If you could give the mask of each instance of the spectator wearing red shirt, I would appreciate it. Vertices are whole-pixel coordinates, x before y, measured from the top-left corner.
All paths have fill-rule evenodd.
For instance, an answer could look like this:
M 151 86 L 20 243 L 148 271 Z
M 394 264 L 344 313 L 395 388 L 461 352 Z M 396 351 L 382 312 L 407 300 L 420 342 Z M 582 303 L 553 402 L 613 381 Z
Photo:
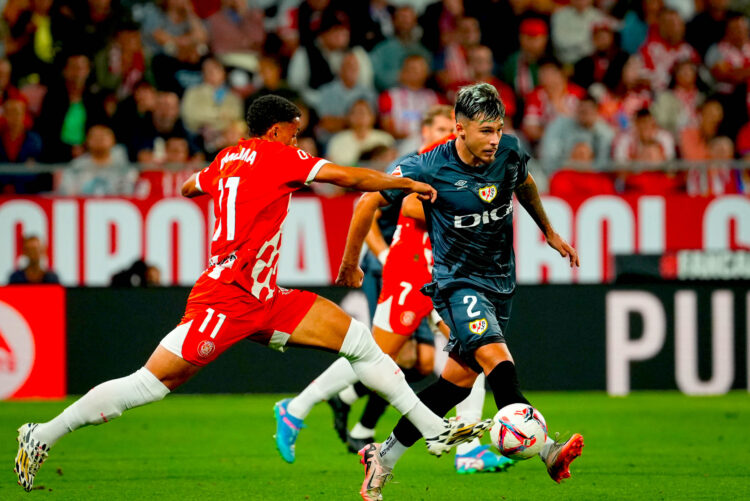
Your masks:
M 646 141 L 641 144 L 633 161 L 658 170 L 648 170 L 640 173 L 625 173 L 625 191 L 630 194 L 645 195 L 660 195 L 684 192 L 684 177 L 682 173 L 667 172 L 663 171 L 663 164 L 668 160 L 663 145 L 656 141 Z
M 139 29 L 135 24 L 121 26 L 113 39 L 104 50 L 100 51 L 94 58 L 94 70 L 97 84 L 100 88 L 113 93 L 118 102 L 122 101 L 133 94 L 136 85 L 146 77 L 148 72 L 150 63 L 144 50 Z
M 720 136 L 712 139 L 708 146 L 708 157 L 709 163 L 704 167 L 691 169 L 687 172 L 686 181 L 686 189 L 688 194 L 694 196 L 715 196 L 742 192 L 737 183 L 737 172 L 733 170 L 731 164 L 735 157 L 734 144 L 728 137 Z
M 707 53 L 705 62 L 716 82 L 715 89 L 720 100 L 726 109 L 730 109 L 734 112 L 727 116 L 726 130 L 733 136 L 736 132 L 748 119 L 748 108 L 750 104 L 750 94 L 748 93 L 747 82 L 750 78 L 750 30 L 747 17 L 739 14 L 733 14 L 727 18 L 725 34 L 721 41 L 711 47 Z
M 12 65 L 8 59 L 0 59 L 0 105 L 1 105 L 8 100 L 13 99 L 20 99 L 26 101 L 26 99 L 18 89 L 11 83 Z M 27 123 L 31 124 L 31 119 L 29 118 Z
M 428 109 L 437 104 L 441 104 L 443 100 L 435 91 L 425 86 L 429 73 L 429 68 L 425 59 L 417 54 L 406 58 L 402 67 L 399 86 L 385 91 L 380 94 L 378 106 L 381 117 L 381 125 L 383 129 L 397 139 L 415 138 L 419 140 L 422 116 Z
M 579 142 L 572 147 L 568 161 L 572 168 L 566 167 L 553 174 L 549 186 L 549 195 L 567 199 L 600 195 L 616 195 L 615 183 L 612 175 L 604 172 L 593 172 L 593 165 L 595 154 L 589 142 Z
M 443 89 L 447 90 L 451 88 L 458 82 L 465 82 L 471 80 L 471 70 L 469 67 L 468 54 L 472 47 L 477 46 L 480 42 L 481 38 L 481 34 L 478 20 L 470 17 L 462 17 L 457 22 L 457 28 L 450 36 L 445 37 L 452 39 L 445 48 L 442 55 L 442 68 L 437 73 L 437 79 Z
M 644 73 L 641 59 L 637 56 L 631 56 L 623 68 L 620 82 L 612 92 L 606 92 L 598 97 L 600 114 L 616 131 L 624 131 L 631 127 L 634 118 L 637 111 L 649 107 L 652 101 L 652 94 L 647 80 Z
M 636 161 L 655 161 L 657 155 L 655 155 L 654 146 L 658 146 L 664 161 L 672 160 L 675 156 L 674 138 L 668 131 L 659 128 L 649 109 L 641 109 L 636 114 L 632 127 L 615 138 L 613 146 L 613 157 L 615 161 L 624 163 Z
M 29 129 L 27 120 L 26 105 L 25 101 L 17 98 L 10 98 L 3 103 L 3 115 L 0 119 L 0 163 L 21 163 L 38 159 L 42 149 L 42 141 L 40 136 Z
M 684 40 L 685 24 L 678 12 L 672 9 L 664 8 L 659 15 L 658 32 L 648 39 L 639 51 L 653 89 L 658 91 L 667 88 L 674 64 L 681 60 L 690 60 L 700 64 L 700 58 L 696 50 Z
M 182 184 L 194 173 L 196 166 L 190 163 L 190 154 L 188 142 L 184 138 L 172 137 L 165 141 L 165 155 L 161 160 L 147 166 L 147 168 L 141 171 L 137 180 L 134 195 L 139 198 L 162 198 L 179 196 Z
M 526 99 L 526 108 L 522 124 L 523 131 L 530 142 L 535 143 L 540 140 L 544 131 L 544 127 L 559 115 L 573 116 L 579 100 L 585 95 L 585 91 L 580 87 L 568 81 L 559 63 L 553 59 L 547 59 L 539 66 L 539 80 L 540 84 Z
M 683 129 L 680 136 L 680 145 L 681 157 L 686 160 L 693 161 L 706 160 L 710 158 L 710 154 L 709 143 L 719 135 L 719 127 L 725 115 L 721 104 L 716 100 L 708 100 L 699 108 L 699 121 L 697 125 Z

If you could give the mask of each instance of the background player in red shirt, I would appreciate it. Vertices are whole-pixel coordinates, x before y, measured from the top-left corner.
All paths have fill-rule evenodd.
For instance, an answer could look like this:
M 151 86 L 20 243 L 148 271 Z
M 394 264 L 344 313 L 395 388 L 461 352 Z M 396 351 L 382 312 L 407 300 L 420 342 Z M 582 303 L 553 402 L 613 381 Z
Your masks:
M 353 380 L 340 380 L 341 389 L 357 378 L 384 396 L 426 436 L 428 449 L 438 455 L 489 427 L 488 421 L 474 426 L 445 421 L 427 409 L 408 386 L 396 364 L 377 347 L 368 329 L 328 300 L 308 292 L 276 287 L 276 276 L 282 229 L 292 192 L 315 180 L 364 191 L 399 189 L 415 193 L 427 200 L 434 200 L 435 190 L 429 185 L 361 168 L 342 167 L 312 156 L 295 147 L 301 111 L 290 102 L 277 96 L 266 96 L 254 101 L 248 112 L 248 125 L 252 138 L 222 151 L 208 167 L 191 177 L 182 187 L 183 196 L 194 197 L 206 193 L 213 197 L 216 220 L 212 241 L 210 266 L 197 281 L 189 297 L 182 322 L 163 339 L 144 367 L 129 376 L 101 383 L 46 424 L 26 423 L 19 430 L 19 447 L 15 465 L 19 484 L 30 492 L 36 474 L 52 446 L 65 434 L 87 425 L 104 423 L 121 415 L 125 410 L 160 400 L 191 377 L 231 345 L 245 338 L 280 349 L 288 344 L 337 350 L 352 366 Z M 277 430 L 277 446 L 294 459 L 293 444 L 301 422 L 280 402 L 275 411 L 285 427 Z

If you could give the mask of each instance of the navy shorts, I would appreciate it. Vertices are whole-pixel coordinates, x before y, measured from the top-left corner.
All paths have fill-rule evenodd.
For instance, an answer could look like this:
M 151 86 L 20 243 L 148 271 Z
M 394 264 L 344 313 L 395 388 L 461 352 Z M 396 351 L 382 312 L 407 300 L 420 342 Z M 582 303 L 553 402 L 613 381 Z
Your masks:
M 450 338 L 445 350 L 456 355 L 470 367 L 478 373 L 482 372 L 481 366 L 475 360 L 474 353 L 477 348 L 492 343 L 505 343 L 504 334 L 507 328 L 510 317 L 512 302 L 512 296 L 498 294 L 469 287 L 461 287 L 444 290 L 440 290 L 435 287 L 432 296 L 435 309 L 450 328 Z
M 416 341 L 418 343 L 422 344 L 426 344 L 434 346 L 435 341 L 434 340 L 435 335 L 429 327 L 428 318 L 421 319 L 422 320 L 412 336 Z

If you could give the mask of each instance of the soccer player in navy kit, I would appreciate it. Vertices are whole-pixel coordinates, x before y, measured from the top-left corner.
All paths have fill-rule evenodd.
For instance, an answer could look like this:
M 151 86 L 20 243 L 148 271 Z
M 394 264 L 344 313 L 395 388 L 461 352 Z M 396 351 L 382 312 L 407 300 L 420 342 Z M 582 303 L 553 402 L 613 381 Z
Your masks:
M 502 134 L 505 108 L 493 86 L 482 83 L 462 88 L 458 93 L 455 108 L 457 138 L 422 155 L 414 155 L 402 161 L 392 173 L 430 184 L 438 191 L 435 203 L 425 203 L 424 208 L 434 256 L 433 281 L 422 289 L 432 298 L 435 308 L 451 329 L 450 357 L 439 380 L 419 394 L 422 401 L 438 415 L 443 415 L 465 398 L 478 374 L 483 372 L 493 392 L 498 409 L 513 403 L 529 403 L 521 392 L 513 360 L 503 337 L 509 320 L 515 284 L 513 241 L 513 194 L 536 222 L 550 246 L 570 261 L 571 267 L 580 265 L 576 251 L 554 231 L 543 209 L 534 180 L 526 168 L 529 157 L 516 137 Z M 392 468 L 404 452 L 420 438 L 418 430 L 402 419 L 384 444 L 370 444 L 360 451 L 365 469 L 365 478 L 361 492 L 364 500 L 382 499 L 381 488 L 391 475 Z M 356 287 L 361 284 L 362 272 L 357 265 L 360 248 L 378 206 L 396 202 L 404 195 L 394 191 L 364 195 L 355 210 L 337 283 Z M 558 482 L 570 476 L 568 465 L 582 452 L 583 436 L 575 434 L 564 442 L 548 441 L 540 454 L 552 479 Z

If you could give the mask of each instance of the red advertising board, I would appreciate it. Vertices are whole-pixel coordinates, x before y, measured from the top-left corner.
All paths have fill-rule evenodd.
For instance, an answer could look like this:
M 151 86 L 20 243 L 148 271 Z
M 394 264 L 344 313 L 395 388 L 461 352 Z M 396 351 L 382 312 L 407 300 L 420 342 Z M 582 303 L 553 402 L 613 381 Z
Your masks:
M 206 267 L 213 219 L 210 201 L 205 197 L 195 199 L 173 198 L 156 199 L 31 197 L 25 198 L 0 197 L 0 283 L 4 283 L 18 260 L 21 234 L 36 234 L 48 243 L 50 264 L 66 285 L 107 286 L 113 274 L 126 268 L 141 257 L 159 268 L 163 285 L 191 285 Z M 578 248 L 582 268 L 573 270 L 546 244 L 531 218 L 519 206 L 515 208 L 515 246 L 518 283 L 606 283 L 613 278 L 612 257 L 616 254 L 658 254 L 686 249 L 707 250 L 750 249 L 750 197 L 739 195 L 717 197 L 661 196 L 621 196 L 602 195 L 584 198 L 543 197 L 545 209 L 557 231 Z M 336 277 L 356 197 L 352 194 L 331 199 L 309 195 L 293 196 L 284 228 L 279 266 L 279 284 L 299 286 L 320 286 L 332 284 Z M 475 231 L 483 231 L 481 222 Z
M 15 398 L 64 398 L 66 394 L 66 341 L 65 288 L 55 285 L 0 286 L 0 399 Z

